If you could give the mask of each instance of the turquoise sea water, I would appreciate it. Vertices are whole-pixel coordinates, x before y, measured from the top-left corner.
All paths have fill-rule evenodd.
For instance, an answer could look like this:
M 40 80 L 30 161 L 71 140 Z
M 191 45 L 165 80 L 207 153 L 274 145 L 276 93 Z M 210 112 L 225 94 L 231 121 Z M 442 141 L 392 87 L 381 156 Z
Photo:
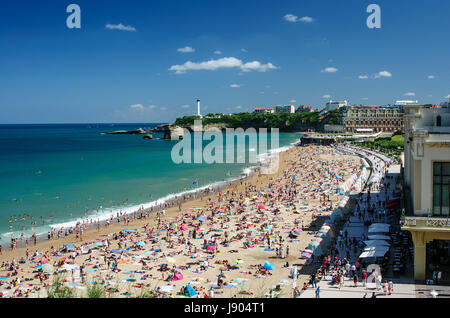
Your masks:
M 90 210 L 88 216 L 94 219 L 124 210 L 178 193 L 239 176 L 250 163 L 218 164 L 174 164 L 171 159 L 171 150 L 177 141 L 153 140 L 143 140 L 141 135 L 105 135 L 104 132 L 123 129 L 152 128 L 155 124 L 72 124 L 68 125 L 0 125 L 0 242 L 9 241 L 12 232 L 16 238 L 23 232 L 27 236 L 31 235 L 31 216 L 36 223 L 34 230 L 35 234 L 45 233 L 53 226 L 70 222 L 83 217 L 86 210 Z M 294 133 L 279 133 L 279 147 L 288 146 L 299 139 L 301 135 Z M 153 134 L 155 138 L 162 135 Z M 25 221 L 21 220 L 25 214 Z

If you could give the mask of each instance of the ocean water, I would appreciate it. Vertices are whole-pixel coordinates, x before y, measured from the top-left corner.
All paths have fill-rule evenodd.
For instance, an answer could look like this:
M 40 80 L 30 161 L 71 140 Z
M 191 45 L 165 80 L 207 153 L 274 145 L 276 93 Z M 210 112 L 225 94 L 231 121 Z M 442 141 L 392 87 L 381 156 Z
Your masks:
M 174 163 L 171 158 L 171 150 L 177 141 L 157 140 L 143 140 L 141 135 L 106 135 L 105 132 L 113 130 L 133 130 L 139 128 L 152 128 L 157 124 L 141 124 L 81 124 L 47 125 L 0 125 L 0 242 L 4 243 L 10 241 L 11 233 L 17 239 L 23 231 L 26 238 L 34 232 L 39 235 L 46 232 L 53 227 L 68 226 L 83 218 L 104 219 L 120 210 L 130 212 L 142 205 L 149 207 L 157 200 L 162 201 L 174 195 L 238 177 L 251 165 L 248 161 L 248 154 L 257 149 L 250 149 L 246 141 L 247 160 L 243 163 L 217 164 Z M 279 148 L 289 147 L 302 136 L 296 133 L 279 133 Z M 270 151 L 270 133 L 267 147 Z M 161 137 L 161 134 L 153 133 L 154 137 Z M 233 146 L 224 144 L 228 150 Z M 205 146 L 211 141 L 204 141 Z

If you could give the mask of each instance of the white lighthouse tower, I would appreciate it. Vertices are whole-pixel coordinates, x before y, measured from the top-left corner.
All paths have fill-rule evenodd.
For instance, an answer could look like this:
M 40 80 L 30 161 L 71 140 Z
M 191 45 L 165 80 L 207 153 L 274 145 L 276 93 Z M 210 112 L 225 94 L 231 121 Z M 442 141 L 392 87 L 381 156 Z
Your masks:
M 200 99 L 197 99 L 198 112 L 197 115 L 198 116 L 201 118 L 202 118 L 202 116 L 200 112 Z

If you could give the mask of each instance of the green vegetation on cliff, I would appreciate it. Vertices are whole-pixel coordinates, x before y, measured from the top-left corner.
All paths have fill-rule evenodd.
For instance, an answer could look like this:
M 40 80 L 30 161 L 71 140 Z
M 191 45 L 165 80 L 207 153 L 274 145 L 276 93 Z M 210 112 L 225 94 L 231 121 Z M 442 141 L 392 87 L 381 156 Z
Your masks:
M 204 126 L 212 124 L 224 124 L 230 127 L 235 128 L 240 127 L 244 128 L 248 127 L 263 128 L 278 128 L 283 131 L 291 131 L 314 128 L 319 129 L 325 124 L 337 124 L 338 120 L 338 111 L 334 110 L 319 116 L 319 112 L 297 113 L 292 114 L 288 113 L 260 114 L 262 113 L 249 113 L 245 112 L 241 113 L 236 113 L 229 116 L 220 116 L 220 114 L 207 114 L 202 120 L 202 125 Z M 194 124 L 194 120 L 199 119 L 197 116 L 184 116 L 175 120 L 174 125 L 179 126 L 189 126 Z

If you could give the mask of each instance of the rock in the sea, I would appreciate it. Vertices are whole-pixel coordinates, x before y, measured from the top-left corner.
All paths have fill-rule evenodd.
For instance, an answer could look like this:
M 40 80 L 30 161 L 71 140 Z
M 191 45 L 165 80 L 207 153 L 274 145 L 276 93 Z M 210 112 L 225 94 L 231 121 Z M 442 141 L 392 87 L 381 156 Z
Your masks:
M 106 132 L 106 134 L 146 134 L 147 132 L 141 128 L 136 129 L 138 130 L 126 131 L 128 130 L 122 130 L 116 131 Z
M 143 139 L 149 140 L 154 138 L 153 137 L 151 134 L 147 134 L 143 136 Z

